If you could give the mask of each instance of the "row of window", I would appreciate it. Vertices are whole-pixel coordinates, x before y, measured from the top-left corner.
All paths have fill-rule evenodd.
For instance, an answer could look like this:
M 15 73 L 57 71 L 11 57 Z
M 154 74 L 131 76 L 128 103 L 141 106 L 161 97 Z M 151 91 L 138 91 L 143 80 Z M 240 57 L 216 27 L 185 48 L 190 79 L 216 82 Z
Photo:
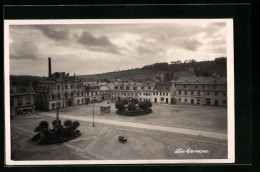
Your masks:
M 63 98 L 61 96 L 61 94 L 56 94 L 58 95 L 52 94 L 50 98 L 51 100 Z M 82 96 L 85 94 L 82 92 L 77 92 L 75 95 L 74 92 L 71 92 L 70 95 L 72 97 L 78 96 Z M 66 99 L 68 97 L 68 93 L 65 93 L 64 96 Z
M 93 92 L 87 92 L 87 96 L 90 97 L 88 96 L 102 95 L 107 95 L 111 93 L 109 92 L 100 92 L 97 91 Z
M 187 91 L 178 91 L 179 95 L 183 94 L 186 95 L 190 94 L 191 95 L 201 95 L 201 92 L 199 91 L 189 91 L 191 92 Z M 215 92 L 213 93 L 216 97 L 217 96 L 221 94 L 224 96 L 226 96 L 226 92 Z M 210 95 L 210 92 L 206 92 L 206 95 Z M 177 92 L 176 93 L 177 95 Z
M 27 101 L 23 102 L 23 96 L 18 96 L 17 99 L 17 105 L 21 106 L 22 105 L 25 103 L 26 104 L 31 104 L 31 96 L 26 96 L 25 99 Z
M 168 93 L 166 92 L 167 93 L 163 92 L 153 92 L 153 95 L 168 96 Z
M 61 108 L 62 106 L 61 107 L 61 102 L 57 102 L 59 103 L 52 103 L 52 108 L 53 110 L 57 108 Z M 77 104 L 80 105 L 78 104 L 83 104 L 84 103 L 84 99 L 77 99 Z
M 212 86 L 213 89 L 216 89 L 217 87 L 217 85 L 213 84 L 215 85 L 207 85 L 208 89 L 209 88 Z M 185 85 L 183 85 L 183 88 L 187 88 L 187 86 Z M 198 88 L 198 85 L 194 85 L 195 88 Z M 188 85 L 190 86 L 192 85 Z M 192 87 L 188 87 L 190 88 Z M 202 86 L 202 85 L 201 84 L 201 86 Z
M 200 99 L 191 99 L 190 102 L 192 104 L 200 104 L 201 102 L 201 100 Z M 180 102 L 184 102 L 187 103 L 188 102 L 187 98 L 182 98 L 184 99 L 180 98 L 179 99 Z M 209 105 L 210 105 L 210 99 L 208 98 L 206 98 L 206 104 Z M 219 100 L 214 100 L 213 103 L 214 101 L 214 105 L 219 105 Z M 223 100 L 222 103 L 224 105 L 226 105 L 226 100 Z M 196 100 L 196 102 L 194 101 Z
M 131 93 L 119 92 L 112 92 L 112 95 L 116 95 L 121 96 L 119 95 L 124 96 L 136 96 L 139 94 L 135 93 Z

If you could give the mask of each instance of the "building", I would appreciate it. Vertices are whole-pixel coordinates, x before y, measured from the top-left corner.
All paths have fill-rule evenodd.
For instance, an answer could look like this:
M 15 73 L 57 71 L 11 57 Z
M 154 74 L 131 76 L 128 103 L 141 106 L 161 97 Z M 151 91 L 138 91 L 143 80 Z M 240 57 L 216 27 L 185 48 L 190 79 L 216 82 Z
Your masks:
M 100 85 L 99 87 L 97 83 L 90 83 L 87 85 L 85 85 L 85 89 L 86 103 L 93 103 L 98 102 L 102 100 L 100 92 Z
M 14 81 L 14 80 L 10 82 L 10 111 L 11 115 L 17 115 L 27 113 L 27 112 L 34 113 L 35 109 L 34 99 L 35 93 L 30 82 L 24 81 Z
M 151 101 L 152 97 L 152 91 L 154 87 L 155 82 L 151 81 L 146 81 L 148 82 L 139 82 L 138 85 L 138 90 L 140 90 L 139 96 L 139 100 L 140 102 L 145 101 Z
M 153 88 L 151 96 L 151 99 L 153 103 L 160 103 L 169 104 L 174 103 L 171 100 L 172 95 L 174 92 L 173 90 L 172 92 L 173 86 L 173 82 L 156 82 Z
M 135 98 L 138 99 L 139 99 L 140 90 L 138 88 L 139 83 L 137 82 L 129 81 L 131 82 L 125 81 L 126 82 L 120 81 L 122 82 L 115 82 L 114 90 L 112 91 L 111 92 L 111 100 L 113 101 L 122 100 L 126 100 L 130 101 Z
M 47 78 L 40 81 L 39 82 L 38 86 L 35 91 L 35 104 L 37 109 L 46 111 L 55 110 L 55 109 L 78 105 L 85 104 L 85 92 L 84 87 L 82 81 L 75 76 L 69 76 L 69 73 L 65 74 L 65 72 L 59 72 L 51 73 L 51 58 L 49 58 L 49 74 Z
M 226 106 L 227 104 L 227 83 L 226 78 L 214 77 L 180 77 L 175 83 L 176 92 L 175 97 L 176 101 L 179 103 L 190 104 L 205 105 L 222 106 Z

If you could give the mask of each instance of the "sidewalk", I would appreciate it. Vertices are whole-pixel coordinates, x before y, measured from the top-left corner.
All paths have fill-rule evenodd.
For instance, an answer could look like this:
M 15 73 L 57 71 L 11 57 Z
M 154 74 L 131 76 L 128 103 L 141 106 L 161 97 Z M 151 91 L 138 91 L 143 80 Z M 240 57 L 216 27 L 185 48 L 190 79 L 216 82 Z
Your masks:
M 201 136 L 211 138 L 219 139 L 223 140 L 227 140 L 227 134 L 225 134 L 213 132 L 204 131 L 200 130 L 196 130 L 180 128 L 169 127 L 154 125 L 143 124 L 141 123 L 128 122 L 113 120 L 109 120 L 105 119 L 95 118 L 95 122 L 97 123 L 101 123 L 113 125 L 122 126 L 127 126 L 135 128 L 146 129 L 153 130 L 170 132 L 184 134 L 196 136 Z M 61 113 L 60 112 L 59 117 L 62 118 L 74 120 L 84 121 L 91 122 L 93 121 L 93 118 L 82 116 L 75 116 L 65 115 Z M 56 118 L 56 116 L 52 114 L 46 113 L 41 113 L 41 115 L 43 115 Z

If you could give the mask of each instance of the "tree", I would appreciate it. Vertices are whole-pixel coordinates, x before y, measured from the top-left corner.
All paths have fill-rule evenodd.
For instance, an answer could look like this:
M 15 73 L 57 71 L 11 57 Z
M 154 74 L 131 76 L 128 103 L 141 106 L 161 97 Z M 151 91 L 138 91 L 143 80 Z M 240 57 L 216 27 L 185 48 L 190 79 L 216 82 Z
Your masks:
M 139 102 L 139 100 L 135 98 L 131 100 L 131 103 L 138 104 Z
M 72 121 L 71 120 L 68 120 L 64 121 L 64 126 L 67 128 L 71 127 L 72 123 Z
M 117 101 L 115 105 L 115 108 L 121 111 L 124 110 L 124 102 L 120 101 Z
M 138 105 L 139 108 L 145 111 L 146 110 L 148 109 L 148 105 L 144 102 L 140 102 Z
M 145 101 L 145 103 L 146 103 L 148 107 L 152 107 L 152 103 L 149 101 Z
M 130 103 L 128 106 L 128 110 L 131 111 L 132 111 L 136 110 L 136 106 L 135 103 Z
M 124 104 L 128 104 L 129 103 L 128 100 L 124 100 Z
M 172 78 L 170 73 L 168 72 L 167 71 L 164 75 L 165 81 L 170 81 Z
M 52 122 L 53 128 L 54 128 L 58 126 L 60 123 L 61 125 L 61 123 L 60 119 L 57 124 L 57 120 L 55 120 Z
M 49 127 L 49 125 L 47 121 L 42 121 L 38 124 L 40 125 L 36 127 L 34 131 L 37 132 L 46 133 L 44 132 L 48 131 Z

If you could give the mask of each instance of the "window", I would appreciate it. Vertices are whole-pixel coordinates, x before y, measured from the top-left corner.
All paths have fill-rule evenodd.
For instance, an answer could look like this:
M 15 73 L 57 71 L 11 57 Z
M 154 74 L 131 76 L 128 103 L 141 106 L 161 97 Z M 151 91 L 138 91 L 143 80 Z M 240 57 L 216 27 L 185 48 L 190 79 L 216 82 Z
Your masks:
M 72 98 L 74 94 L 72 93 L 74 92 L 71 92 L 71 96 Z
M 26 96 L 26 101 L 31 101 L 31 97 L 30 96 Z
M 187 102 L 187 99 L 185 97 L 185 102 Z
M 218 92 L 215 92 L 215 96 L 219 95 L 218 94 Z
M 195 92 L 191 91 L 191 95 L 195 94 L 193 93 Z
M 185 88 L 186 88 L 186 85 L 182 86 Z
M 55 99 L 55 95 L 53 93 L 52 95 L 52 99 Z
M 52 103 L 52 109 L 55 109 L 55 103 Z
M 68 87 L 69 86 L 65 85 L 65 89 L 68 89 Z
M 223 104 L 226 104 L 226 102 L 227 101 L 223 100 Z
M 142 91 L 144 88 L 145 87 L 141 87 Z
M 163 96 L 165 96 L 165 93 L 163 91 Z
M 210 95 L 209 91 L 208 93 L 207 91 L 207 95 Z
M 160 92 L 160 95 L 162 95 L 162 92 Z
M 180 103 L 181 102 L 181 98 L 179 98 Z
M 181 95 L 181 91 L 179 91 L 179 95 Z
M 58 94 L 58 99 L 60 99 L 60 94 Z
M 18 97 L 17 98 L 17 105 L 22 105 L 23 104 L 22 99 L 22 97 L 20 96 Z
M 185 91 L 184 94 L 187 95 L 187 91 Z
M 195 84 L 195 88 L 198 88 L 197 84 L 196 86 Z
M 213 88 L 214 89 L 218 88 L 217 87 L 214 83 Z
M 168 96 L 168 93 L 166 93 L 166 96 Z
M 155 92 L 153 92 L 153 95 L 155 95 Z
M 198 90 L 197 95 L 200 95 L 200 91 L 199 92 Z
M 164 98 L 162 96 L 161 101 L 164 101 Z
M 223 96 L 226 96 L 226 92 L 225 93 L 224 91 Z
M 71 83 L 71 89 L 73 89 L 73 85 Z
M 57 87 L 58 91 L 60 88 L 59 84 Z

